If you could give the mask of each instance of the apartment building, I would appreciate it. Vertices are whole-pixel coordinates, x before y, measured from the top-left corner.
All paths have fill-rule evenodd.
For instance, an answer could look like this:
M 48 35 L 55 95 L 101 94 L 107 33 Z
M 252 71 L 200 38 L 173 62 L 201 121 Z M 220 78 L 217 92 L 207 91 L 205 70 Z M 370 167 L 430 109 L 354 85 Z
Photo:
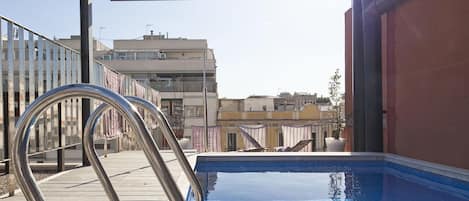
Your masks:
M 218 105 L 218 98 L 216 76 L 216 62 L 212 48 L 208 48 L 207 40 L 203 39 L 169 38 L 165 35 L 144 35 L 142 39 L 133 39 L 113 40 L 113 49 L 105 47 L 98 41 L 94 42 L 95 50 L 95 58 L 119 72 L 130 76 L 134 79 L 151 86 L 160 92 L 161 98 L 162 109 L 166 114 L 178 137 L 191 137 L 192 126 L 200 126 L 204 125 L 204 101 L 203 96 L 204 71 L 207 90 L 208 126 L 216 125 L 216 116 Z M 76 49 L 75 43 L 79 47 L 72 35 L 71 39 L 61 39 L 60 41 Z
M 244 99 L 220 99 L 217 120 L 217 125 L 221 127 L 221 147 L 222 151 L 233 151 L 245 148 L 240 127 L 248 125 L 262 125 L 266 126 L 266 146 L 270 148 L 283 145 L 282 126 L 290 126 L 313 125 L 313 132 L 311 137 L 318 140 L 315 146 L 315 151 L 322 150 L 324 136 L 330 136 L 332 129 L 333 110 L 325 110 L 319 105 L 315 104 L 313 100 L 309 98 L 305 98 L 303 94 L 297 96 L 283 93 L 279 96 L 250 96 Z M 305 100 L 304 104 L 298 104 Z M 311 101 L 313 102 L 305 103 Z
M 278 95 L 278 96 L 274 101 L 274 105 L 276 110 L 283 111 L 300 110 L 307 104 L 316 104 L 317 96 L 317 94 L 312 94 L 305 92 L 295 92 L 292 94 L 288 92 L 283 92 Z

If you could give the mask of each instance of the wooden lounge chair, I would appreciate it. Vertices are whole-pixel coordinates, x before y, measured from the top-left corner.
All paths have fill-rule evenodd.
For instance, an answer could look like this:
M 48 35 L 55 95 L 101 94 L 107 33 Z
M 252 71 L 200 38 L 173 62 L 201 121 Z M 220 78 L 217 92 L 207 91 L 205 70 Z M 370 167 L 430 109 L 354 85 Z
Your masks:
M 266 150 L 266 148 L 262 146 L 259 142 L 250 135 L 248 133 L 242 132 L 241 133 L 243 138 L 244 138 L 254 146 L 254 148 L 250 148 L 241 150 L 238 151 L 242 152 L 261 152 Z
M 283 147 L 277 147 L 276 146 L 275 151 L 280 152 L 298 152 L 309 144 L 309 143 L 314 141 L 314 139 L 307 139 L 305 140 L 301 140 L 296 144 L 292 147 L 285 146 Z M 248 134 L 244 132 L 241 132 L 243 137 L 248 141 L 255 147 L 253 148 L 246 149 L 242 150 L 239 151 L 243 152 L 261 152 L 267 150 L 267 148 L 261 146 L 259 142 L 255 141 L 257 140 Z
M 305 140 L 301 140 L 296 144 L 292 147 L 287 147 L 289 146 L 283 147 L 276 147 L 276 151 L 279 152 L 298 152 L 308 145 L 309 143 L 314 141 L 314 139 L 307 139 Z

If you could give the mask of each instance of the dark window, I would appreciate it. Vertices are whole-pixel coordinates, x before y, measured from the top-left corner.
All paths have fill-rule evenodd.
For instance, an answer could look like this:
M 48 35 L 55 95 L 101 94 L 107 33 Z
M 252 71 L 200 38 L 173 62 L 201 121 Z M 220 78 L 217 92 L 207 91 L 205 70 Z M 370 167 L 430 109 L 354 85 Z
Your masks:
M 237 145 L 236 141 L 237 141 L 236 137 L 236 133 L 228 133 L 227 136 L 227 141 L 228 139 L 227 146 L 228 144 L 227 151 L 236 151 L 237 149 Z
M 283 134 L 284 133 L 280 132 L 278 134 L 278 138 L 279 146 L 283 146 L 284 145 Z

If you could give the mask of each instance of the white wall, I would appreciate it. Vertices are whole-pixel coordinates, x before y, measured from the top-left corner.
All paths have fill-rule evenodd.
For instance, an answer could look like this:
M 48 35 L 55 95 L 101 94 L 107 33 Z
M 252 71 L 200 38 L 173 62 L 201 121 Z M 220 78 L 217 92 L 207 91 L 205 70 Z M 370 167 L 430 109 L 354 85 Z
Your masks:
M 265 106 L 266 107 L 266 111 L 274 111 L 274 99 L 269 97 L 267 98 L 248 98 L 244 100 L 244 111 L 264 111 L 263 107 Z

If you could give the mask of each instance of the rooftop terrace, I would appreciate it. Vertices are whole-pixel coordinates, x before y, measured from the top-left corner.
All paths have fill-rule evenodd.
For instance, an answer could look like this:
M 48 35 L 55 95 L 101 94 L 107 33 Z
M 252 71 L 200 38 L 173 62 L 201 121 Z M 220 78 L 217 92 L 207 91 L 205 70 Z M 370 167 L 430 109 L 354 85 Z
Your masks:
M 143 153 L 140 151 L 127 151 L 114 154 L 110 154 L 105 158 L 101 158 L 104 166 L 116 188 L 121 200 L 168 200 L 162 188 Z M 56 174 L 39 182 L 44 195 L 48 201 L 61 201 L 65 200 L 72 201 L 101 201 L 109 199 L 91 166 L 74 169 Z M 169 152 L 163 152 L 162 155 L 175 181 L 181 181 L 180 177 L 185 177 L 173 153 Z M 0 200 L 11 201 L 21 201 L 25 200 L 22 193 L 19 193 L 12 197 L 7 197 Z M 187 153 L 188 161 L 195 162 L 195 153 Z M 186 195 L 187 185 L 182 182 L 177 182 L 181 186 L 186 186 L 182 195 Z

